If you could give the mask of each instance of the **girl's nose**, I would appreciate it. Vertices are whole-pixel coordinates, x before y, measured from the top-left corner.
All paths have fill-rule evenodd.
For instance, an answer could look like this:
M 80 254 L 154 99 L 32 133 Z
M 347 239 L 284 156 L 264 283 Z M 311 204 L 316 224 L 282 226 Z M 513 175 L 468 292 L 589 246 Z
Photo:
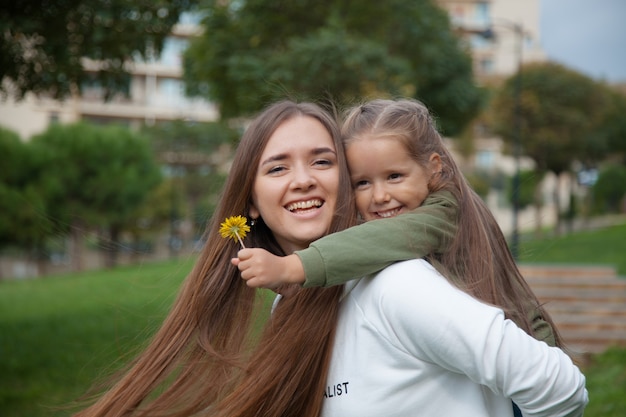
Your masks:
M 380 204 L 385 203 L 390 201 L 390 195 L 387 191 L 385 187 L 380 185 L 374 185 L 373 190 L 373 199 L 376 204 Z

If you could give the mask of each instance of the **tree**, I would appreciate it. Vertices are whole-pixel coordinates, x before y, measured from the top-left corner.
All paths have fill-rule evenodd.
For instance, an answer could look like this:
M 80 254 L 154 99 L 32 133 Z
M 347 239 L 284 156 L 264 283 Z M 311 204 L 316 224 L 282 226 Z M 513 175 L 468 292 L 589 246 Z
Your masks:
M 117 243 L 124 224 L 160 180 L 160 172 L 147 141 L 126 128 L 115 126 L 102 127 L 81 123 L 70 125 L 53 125 L 45 132 L 33 138 L 31 142 L 44 156 L 42 172 L 50 183 L 48 200 L 51 216 L 56 222 L 58 230 L 67 230 L 71 236 L 72 250 L 71 257 L 74 271 L 82 269 L 82 252 L 84 237 L 88 231 L 103 228 L 108 232 L 108 239 L 113 245 L 107 245 L 107 265 L 114 265 L 117 252 Z
M 232 146 L 238 138 L 238 132 L 221 123 L 201 123 L 178 120 L 172 122 L 162 123 L 152 127 L 146 127 L 143 132 L 150 140 L 151 145 L 161 164 L 167 168 L 166 175 L 170 177 L 171 187 L 170 191 L 172 234 L 175 235 L 175 224 L 179 224 L 182 216 L 191 224 L 192 233 L 203 229 L 209 214 L 205 210 L 214 207 L 220 189 L 224 181 L 223 166 L 230 158 Z M 182 207 L 188 208 L 184 213 Z M 203 211 L 203 216 L 197 213 Z
M 204 23 L 204 34 L 192 42 L 184 58 L 185 77 L 189 94 L 204 96 L 218 103 L 223 117 L 243 116 L 256 111 L 271 101 L 286 97 L 318 101 L 329 99 L 341 105 L 376 95 L 398 95 L 415 97 L 425 102 L 440 120 L 441 128 L 448 134 L 455 134 L 478 113 L 482 97 L 481 90 L 473 83 L 471 59 L 451 30 L 447 13 L 430 0 L 393 0 L 385 2 L 349 2 L 337 0 L 286 2 L 270 2 L 259 0 L 233 2 L 210 1 Z
M 43 250 L 46 239 L 54 233 L 46 211 L 45 193 L 41 183 L 37 181 L 39 168 L 37 161 L 37 157 L 26 143 L 22 142 L 17 134 L 8 130 L 0 128 L 0 153 L 2 157 L 2 166 L 0 170 L 0 231 L 0 247 L 13 246 L 24 249 L 37 261 L 40 269 Z
M 626 163 L 626 119 L 624 116 L 626 113 L 626 93 L 613 90 L 609 90 L 610 102 L 609 109 L 604 120 L 601 125 L 601 130 L 606 136 L 608 144 L 608 148 L 611 153 L 621 154 L 623 163 Z
M 13 94 L 17 98 L 21 98 L 28 92 L 48 94 L 55 98 L 61 98 L 78 91 L 89 76 L 84 69 L 84 58 L 95 60 L 99 65 L 94 77 L 109 95 L 118 91 L 127 92 L 129 79 L 126 64 L 137 56 L 145 58 L 151 53 L 160 54 L 165 37 L 171 33 L 172 26 L 177 23 L 182 12 L 194 8 L 198 0 L 71 0 L 59 1 L 21 0 L 3 2 L 0 8 L 0 80 L 9 79 L 10 83 L 0 83 L 0 92 Z
M 590 78 L 556 63 L 538 63 L 525 66 L 522 71 L 519 114 L 516 109 L 516 76 L 509 77 L 497 92 L 492 102 L 492 113 L 494 117 L 494 130 L 501 135 L 509 148 L 514 147 L 517 133 L 516 117 L 520 116 L 521 140 L 521 152 L 534 160 L 539 176 L 546 172 L 552 172 L 558 176 L 571 169 L 572 162 L 579 161 L 588 164 L 596 163 L 603 158 L 607 151 L 607 139 L 600 129 L 607 110 L 608 97 L 606 88 Z M 555 201 L 558 219 L 561 212 L 558 194 L 555 189 Z
M 609 212 L 612 213 L 619 213 L 624 211 L 624 205 L 626 194 L 626 166 L 622 165 L 610 164 L 603 168 L 599 176 L 597 181 L 593 186 L 593 207 L 596 212 L 603 213 Z

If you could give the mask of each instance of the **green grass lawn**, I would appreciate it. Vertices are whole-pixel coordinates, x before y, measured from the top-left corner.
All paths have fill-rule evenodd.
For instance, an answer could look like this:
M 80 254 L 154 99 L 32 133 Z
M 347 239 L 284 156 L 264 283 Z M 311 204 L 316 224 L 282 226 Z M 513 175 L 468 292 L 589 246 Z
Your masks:
M 21 281 L 0 281 L 0 417 L 58 417 L 71 415 L 64 407 L 83 394 L 93 382 L 119 367 L 147 342 L 149 335 L 159 326 L 193 261 L 189 259 L 76 274 Z M 522 261 L 529 263 L 591 264 L 596 263 L 615 265 L 621 275 L 626 275 L 626 224 L 601 230 L 539 241 L 523 240 L 521 248 Z M 595 357 L 585 370 L 591 399 L 585 417 L 623 417 L 626 406 L 626 349 L 615 349 Z
M 539 239 L 527 238 L 522 240 L 520 244 L 520 261 L 526 263 L 549 263 L 572 264 L 604 264 L 614 266 L 620 276 L 626 276 L 626 223 L 619 225 L 597 230 L 579 232 L 558 237 Z
M 120 365 L 147 340 L 148 336 L 159 324 L 166 313 L 181 282 L 191 266 L 191 261 L 179 261 L 120 268 L 115 270 L 94 272 L 32 280 L 0 282 L 0 416 L 8 417 L 69 416 L 69 411 L 57 409 L 82 395 L 96 379 Z

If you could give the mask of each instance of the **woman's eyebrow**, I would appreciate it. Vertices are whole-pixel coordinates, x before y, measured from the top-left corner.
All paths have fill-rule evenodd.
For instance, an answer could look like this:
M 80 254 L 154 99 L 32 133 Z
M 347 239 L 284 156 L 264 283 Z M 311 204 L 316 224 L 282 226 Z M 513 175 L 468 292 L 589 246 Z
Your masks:
M 327 147 L 322 147 L 320 148 L 315 148 L 312 153 L 315 155 L 317 155 L 325 153 L 329 153 L 336 154 L 336 151 L 331 148 Z
M 286 153 L 282 153 L 280 154 L 274 155 L 261 162 L 261 164 L 259 165 L 263 166 L 270 163 L 283 160 L 287 158 L 287 154 Z
M 273 155 L 262 161 L 260 165 L 263 166 L 274 162 L 279 161 L 285 160 L 289 156 L 285 153 L 281 153 L 279 154 Z M 322 154 L 329 153 L 336 155 L 336 151 L 331 148 L 327 147 L 321 147 L 319 148 L 315 148 L 310 152 L 314 155 L 318 155 Z

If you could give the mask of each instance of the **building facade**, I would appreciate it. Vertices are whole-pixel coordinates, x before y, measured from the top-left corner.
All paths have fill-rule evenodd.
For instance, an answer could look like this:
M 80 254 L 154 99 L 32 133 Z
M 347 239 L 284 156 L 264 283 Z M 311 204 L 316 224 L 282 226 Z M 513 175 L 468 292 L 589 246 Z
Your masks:
M 66 98 L 63 102 L 27 94 L 24 100 L 17 102 L 11 99 L 0 101 L 0 125 L 17 132 L 23 140 L 27 140 L 34 135 L 42 132 L 53 122 L 68 123 L 84 120 L 99 123 L 122 123 L 136 128 L 144 124 L 151 125 L 158 122 L 180 119 L 202 122 L 215 121 L 219 116 L 216 106 L 202 99 L 186 97 L 183 79 L 182 56 L 191 38 L 199 32 L 198 17 L 184 12 L 178 24 L 174 26 L 171 36 L 166 39 L 161 55 L 148 60 L 138 59 L 129 64 L 131 76 L 129 96 L 119 94 L 105 102 L 102 89 L 96 83 L 83 85 L 82 95 Z M 96 64 L 85 60 L 84 65 L 87 70 L 96 70 Z
M 474 72 L 478 80 L 484 82 L 509 76 L 515 73 L 521 60 L 522 63 L 545 60 L 545 54 L 541 46 L 540 19 L 539 0 L 484 0 L 480 1 L 472 0 L 437 0 L 441 7 L 447 10 L 450 16 L 453 27 L 467 40 L 474 61 Z

